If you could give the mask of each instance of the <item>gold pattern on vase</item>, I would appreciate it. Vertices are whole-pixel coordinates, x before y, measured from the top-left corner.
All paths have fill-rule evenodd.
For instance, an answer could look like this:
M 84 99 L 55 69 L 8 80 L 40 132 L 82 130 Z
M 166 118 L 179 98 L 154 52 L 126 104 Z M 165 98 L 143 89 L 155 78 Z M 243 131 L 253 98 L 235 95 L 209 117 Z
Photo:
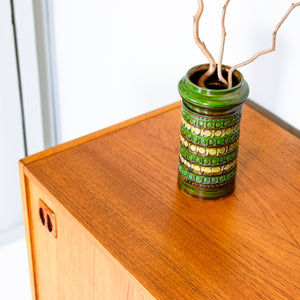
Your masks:
M 187 140 L 181 135 L 180 138 L 181 144 L 187 149 L 192 152 L 196 154 L 200 154 L 202 156 L 219 156 L 227 154 L 237 149 L 238 148 L 239 140 L 237 140 L 234 142 L 230 144 L 220 147 L 208 147 L 200 146 L 191 142 Z
M 236 167 L 237 161 L 236 159 L 235 159 L 229 163 L 224 165 L 211 167 L 203 166 L 191 163 L 182 157 L 181 153 L 180 155 L 180 160 L 185 167 L 189 170 L 195 173 L 202 175 L 208 175 L 206 176 L 215 175 L 220 175 L 226 173 Z
M 191 132 L 200 136 L 207 137 L 223 137 L 232 133 L 239 129 L 240 125 L 240 123 L 239 122 L 233 126 L 225 129 L 209 129 L 196 127 L 190 124 L 182 117 L 181 116 L 181 121 L 185 128 Z

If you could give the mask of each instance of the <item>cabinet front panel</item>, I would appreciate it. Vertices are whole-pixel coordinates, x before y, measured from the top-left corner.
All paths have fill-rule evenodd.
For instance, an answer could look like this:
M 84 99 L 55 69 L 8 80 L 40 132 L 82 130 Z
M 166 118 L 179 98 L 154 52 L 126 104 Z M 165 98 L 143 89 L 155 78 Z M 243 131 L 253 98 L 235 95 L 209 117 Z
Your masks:
M 62 207 L 61 207 L 51 195 L 44 192 L 38 186 L 29 181 L 29 190 L 27 202 L 29 206 L 29 220 L 30 224 L 34 274 L 35 280 L 36 298 L 42 300 L 52 300 L 57 299 L 62 300 L 105 299 L 110 300 L 131 299 L 136 300 L 153 298 L 113 257 L 93 238 L 88 231 Z M 51 225 L 47 223 L 51 221 Z
M 51 216 L 47 212 L 40 210 L 40 201 L 42 200 L 52 211 L 56 212 L 56 206 L 50 200 L 45 193 L 42 192 L 36 185 L 31 182 L 28 183 L 29 193 L 27 193 L 27 201 L 29 217 L 29 223 L 31 234 L 33 269 L 35 280 L 35 291 L 37 299 L 46 300 L 50 300 L 57 299 L 57 289 L 58 285 L 57 278 L 57 246 L 58 240 L 52 235 L 53 227 L 50 232 L 51 225 L 49 220 Z

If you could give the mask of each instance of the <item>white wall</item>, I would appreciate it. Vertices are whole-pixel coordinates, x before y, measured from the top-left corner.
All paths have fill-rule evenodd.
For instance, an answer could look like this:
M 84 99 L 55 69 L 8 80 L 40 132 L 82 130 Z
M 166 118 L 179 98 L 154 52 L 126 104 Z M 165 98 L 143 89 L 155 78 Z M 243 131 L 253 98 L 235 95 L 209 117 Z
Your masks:
M 0 222 L 0 246 L 23 233 L 20 229 L 23 221 L 20 192 L 19 186 L 18 165 L 18 159 L 24 157 L 24 149 L 22 129 L 22 124 L 18 83 L 13 34 L 13 30 L 11 20 L 11 15 L 10 0 L 0 1 L 0 95 L 0 139 L 1 143 L 0 152 Z
M 62 142 L 178 100 L 177 83 L 190 67 L 207 61 L 195 44 L 192 35 L 192 22 L 197 6 L 197 1 L 154 0 L 150 1 L 126 0 L 105 1 L 53 0 L 57 65 L 58 70 L 61 135 Z M 250 86 L 250 98 L 271 111 L 300 130 L 300 119 L 297 115 L 300 109 L 299 95 L 297 89 L 300 80 L 297 70 L 300 66 L 300 8 L 297 7 L 278 33 L 277 51 L 262 58 L 241 70 Z M 290 5 L 291 1 L 267 0 L 237 1 L 231 0 L 226 18 L 227 36 L 226 46 L 223 63 L 232 65 L 247 59 L 259 50 L 270 47 L 274 28 Z M 221 34 L 220 21 L 222 7 L 225 1 L 210 0 L 205 2 L 205 9 L 201 20 L 200 31 L 202 38 L 217 59 Z

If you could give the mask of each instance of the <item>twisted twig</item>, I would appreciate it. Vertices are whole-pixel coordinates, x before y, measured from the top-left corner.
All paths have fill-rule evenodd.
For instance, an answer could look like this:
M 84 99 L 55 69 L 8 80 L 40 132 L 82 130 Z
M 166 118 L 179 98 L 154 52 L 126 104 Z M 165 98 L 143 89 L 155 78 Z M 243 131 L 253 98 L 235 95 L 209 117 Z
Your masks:
M 260 56 L 264 54 L 266 54 L 275 50 L 276 42 L 276 38 L 277 32 L 282 24 L 291 12 L 295 7 L 300 5 L 300 2 L 296 2 L 298 3 L 293 3 L 286 13 L 280 21 L 276 27 L 273 33 L 272 46 L 270 49 L 267 49 L 259 52 L 253 56 L 249 59 L 243 62 L 232 67 L 231 68 L 229 71 L 228 78 L 228 88 L 231 88 L 232 86 L 232 76 L 234 71 L 238 68 L 246 65 L 250 63 Z
M 218 77 L 219 81 L 220 81 L 227 86 L 227 82 L 224 78 L 222 74 L 222 62 L 224 49 L 226 34 L 225 24 L 225 20 L 226 10 L 230 0 L 227 0 L 223 8 L 221 23 L 222 31 L 222 35 L 220 49 L 219 59 L 218 64 L 218 69 L 217 67 L 218 73 Z
M 196 43 L 202 52 L 207 58 L 210 64 L 210 66 L 207 72 L 201 76 L 198 82 L 198 86 L 206 88 L 205 83 L 206 80 L 215 72 L 216 66 L 215 60 L 205 45 L 201 40 L 199 37 L 199 21 L 202 14 L 204 5 L 203 4 L 203 0 L 198 0 L 198 9 L 194 17 L 193 24 L 193 33 L 194 39 Z

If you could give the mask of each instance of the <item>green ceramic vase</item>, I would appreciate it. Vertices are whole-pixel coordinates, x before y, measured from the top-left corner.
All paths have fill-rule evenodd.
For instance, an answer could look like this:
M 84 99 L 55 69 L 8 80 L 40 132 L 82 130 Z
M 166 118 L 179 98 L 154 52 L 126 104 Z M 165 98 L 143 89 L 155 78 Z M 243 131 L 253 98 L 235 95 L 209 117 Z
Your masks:
M 229 89 L 225 89 L 219 85 L 216 74 L 211 78 L 210 83 L 206 84 L 208 88 L 201 88 L 196 84 L 201 75 L 208 69 L 209 65 L 205 64 L 194 67 L 188 71 L 179 83 L 178 87 L 182 100 L 181 132 L 180 143 L 180 154 L 178 168 L 178 186 L 185 193 L 197 198 L 206 199 L 219 199 L 225 197 L 233 192 L 235 185 L 235 180 L 237 168 L 237 158 L 239 142 L 240 124 L 243 104 L 249 93 L 249 88 L 247 83 L 240 72 L 235 71 L 233 75 L 233 87 Z M 222 66 L 223 77 L 228 74 L 229 66 Z

